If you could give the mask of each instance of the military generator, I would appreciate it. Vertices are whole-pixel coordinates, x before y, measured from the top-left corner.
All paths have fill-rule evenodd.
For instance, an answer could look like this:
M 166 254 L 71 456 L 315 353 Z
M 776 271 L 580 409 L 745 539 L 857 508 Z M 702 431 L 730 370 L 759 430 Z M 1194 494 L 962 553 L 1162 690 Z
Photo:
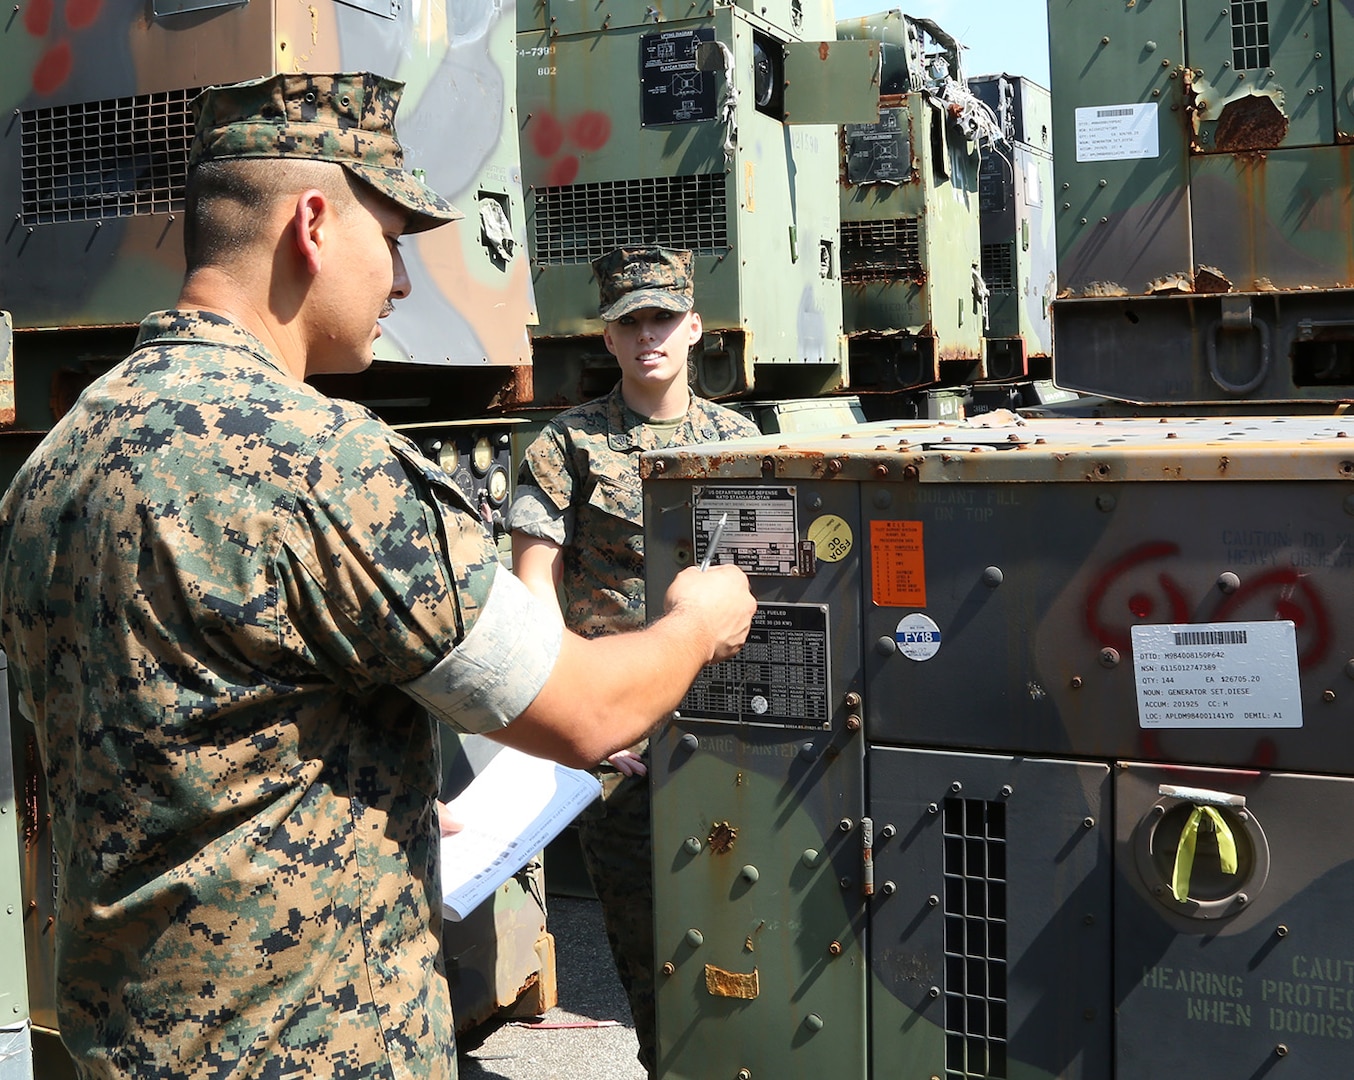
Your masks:
M 693 251 L 696 299 L 706 334 L 694 357 L 695 385 L 704 396 L 812 396 L 847 386 L 837 206 L 837 122 L 878 119 L 879 65 L 877 42 L 836 42 L 830 0 L 705 5 L 682 2 L 527 0 L 518 7 L 518 94 L 529 239 L 540 324 L 533 330 L 538 401 L 569 403 L 607 392 L 618 374 L 602 343 L 591 261 L 618 246 L 656 243 Z
M 707 556 L 744 567 L 759 601 L 752 634 L 739 656 L 704 672 L 653 749 L 660 1075 L 666 1078 L 819 1076 L 1151 1080 L 1176 1073 L 1215 1080 L 1346 1075 L 1354 1058 L 1354 856 L 1342 830 L 1354 806 L 1354 621 L 1354 458 L 1348 349 L 1350 12 L 1322 1 L 1205 4 L 1051 3 L 1055 192 L 1061 298 L 1052 302 L 1056 379 L 1091 395 L 1071 418 L 998 414 L 961 423 L 876 423 L 844 431 L 657 452 L 645 458 L 650 602 L 680 569 Z

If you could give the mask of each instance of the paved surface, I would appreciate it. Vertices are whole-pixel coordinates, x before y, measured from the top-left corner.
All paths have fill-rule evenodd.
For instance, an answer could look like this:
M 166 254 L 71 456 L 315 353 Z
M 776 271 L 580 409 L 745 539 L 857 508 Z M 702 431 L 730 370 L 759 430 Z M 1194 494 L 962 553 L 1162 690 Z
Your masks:
M 590 1080 L 646 1080 L 646 1074 L 636 1058 L 637 1044 L 626 998 L 615 973 L 601 920 L 600 906 L 596 900 L 549 896 L 546 924 L 556 940 L 556 963 L 560 1005 L 546 1014 L 541 1026 L 528 1021 L 491 1022 L 460 1037 L 460 1080 L 562 1080 L 581 1077 Z M 542 1025 L 585 1025 L 567 1027 Z

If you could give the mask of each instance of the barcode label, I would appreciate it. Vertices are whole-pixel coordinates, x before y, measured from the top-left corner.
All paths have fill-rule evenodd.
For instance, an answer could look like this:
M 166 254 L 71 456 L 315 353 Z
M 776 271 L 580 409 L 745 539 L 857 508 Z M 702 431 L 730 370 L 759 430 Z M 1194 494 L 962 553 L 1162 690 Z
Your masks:
M 1113 117 L 1132 116 L 1135 111 L 1132 107 L 1119 107 L 1121 108 L 1097 109 L 1095 115 L 1099 118 Z
M 1209 630 L 1207 631 L 1174 632 L 1174 644 L 1178 646 L 1185 645 L 1206 645 L 1247 644 L 1247 632 L 1243 630 Z

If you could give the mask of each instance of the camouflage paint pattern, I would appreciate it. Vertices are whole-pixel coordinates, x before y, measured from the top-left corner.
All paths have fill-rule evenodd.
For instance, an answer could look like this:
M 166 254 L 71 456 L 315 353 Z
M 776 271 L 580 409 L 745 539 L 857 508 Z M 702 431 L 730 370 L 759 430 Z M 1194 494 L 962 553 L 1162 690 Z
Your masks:
M 26 0 L 0 45 L 0 106 L 42 126 L 51 108 L 60 111 L 135 99 L 151 131 L 158 124 L 173 131 L 188 123 L 186 101 L 169 100 L 173 94 L 282 72 L 367 70 L 406 83 L 398 128 L 408 167 L 468 216 L 447 229 L 421 234 L 404 247 L 413 293 L 390 320 L 378 346 L 382 359 L 441 365 L 497 365 L 528 370 L 508 396 L 530 393 L 528 325 L 534 318 L 515 130 L 514 7 L 458 0 L 444 8 L 397 4 L 378 12 L 331 0 L 312 5 L 282 0 L 155 15 L 134 0 L 109 0 L 101 5 L 74 5 L 65 20 L 42 0 Z M 153 170 L 172 167 L 146 151 L 117 159 L 111 126 L 98 132 L 99 151 L 118 164 L 96 171 L 113 193 L 88 195 L 89 218 L 69 221 L 26 220 L 0 235 L 0 306 L 14 313 L 16 327 L 135 325 L 146 312 L 172 304 L 182 273 L 181 213 L 171 208 L 128 212 L 131 194 L 149 187 Z M 19 212 L 25 182 L 19 175 L 21 124 L 15 122 L 0 134 L 0 203 L 9 221 Z M 72 174 L 87 165 L 77 152 Z
M 423 709 L 393 687 L 426 673 L 474 623 L 494 578 L 497 552 L 465 498 L 416 449 L 361 407 L 328 398 L 291 378 L 257 341 L 219 316 L 169 311 L 146 319 L 138 351 L 89 389 L 24 467 L 0 510 L 0 624 L 21 709 L 33 721 L 49 778 L 56 852 L 63 872 L 56 923 L 60 1030 L 75 1058 L 91 1072 L 141 1076 L 278 1075 L 316 1071 L 362 1077 L 455 1077 L 452 1017 L 439 951 L 440 910 L 431 801 L 441 778 L 434 726 Z

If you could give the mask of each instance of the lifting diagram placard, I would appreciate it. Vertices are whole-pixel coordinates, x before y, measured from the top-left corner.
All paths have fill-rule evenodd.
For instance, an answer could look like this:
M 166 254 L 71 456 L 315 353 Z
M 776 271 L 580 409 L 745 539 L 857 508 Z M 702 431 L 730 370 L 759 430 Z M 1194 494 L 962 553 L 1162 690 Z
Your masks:
M 644 35 L 641 39 L 641 125 L 646 126 L 713 120 L 717 117 L 715 75 L 698 70 L 696 55 L 700 44 L 715 42 L 715 29 L 703 28 L 679 29 Z
M 678 709 L 684 717 L 776 726 L 825 728 L 830 724 L 829 685 L 828 609 L 826 605 L 759 603 L 745 645 L 735 657 L 704 667 Z
M 1245 623 L 1134 625 L 1131 633 L 1140 727 L 1161 729 L 1212 728 L 1301 728 L 1302 716 L 1294 623 L 1289 620 Z

